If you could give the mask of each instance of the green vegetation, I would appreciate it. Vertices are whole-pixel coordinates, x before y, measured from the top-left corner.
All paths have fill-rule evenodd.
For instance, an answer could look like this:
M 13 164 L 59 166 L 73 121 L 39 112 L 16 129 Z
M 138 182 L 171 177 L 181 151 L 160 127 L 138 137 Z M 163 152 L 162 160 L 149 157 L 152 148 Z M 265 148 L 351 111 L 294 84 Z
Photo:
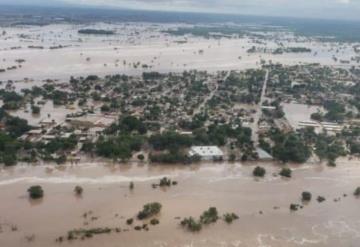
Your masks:
M 291 178 L 292 172 L 293 171 L 289 168 L 282 168 L 279 174 L 280 176 L 284 177 Z
M 239 219 L 239 217 L 234 213 L 227 213 L 223 215 L 223 218 L 226 223 L 230 224 L 235 220 Z
M 160 213 L 162 206 L 161 204 L 157 202 L 152 202 L 154 203 L 150 203 L 143 206 L 143 210 L 138 213 L 137 216 L 138 219 L 141 220 L 147 219 Z
M 166 150 L 164 149 L 171 150 L 176 150 L 176 151 L 183 147 L 190 147 L 192 144 L 192 140 L 190 136 L 183 135 L 173 132 L 166 132 L 162 134 L 160 134 L 152 135 L 149 140 L 149 142 L 155 150 Z
M 178 151 L 172 151 L 168 152 L 160 153 L 156 154 L 150 153 L 149 158 L 151 162 L 156 163 L 173 164 L 177 164 L 181 163 L 185 164 L 190 163 L 193 161 L 185 154 L 181 153 Z
M 313 195 L 309 192 L 306 191 L 302 192 L 302 201 L 307 202 L 311 200 L 312 196 Z
M 285 47 L 287 48 L 282 47 L 281 48 L 277 48 L 274 52 L 273 50 L 273 54 L 277 54 L 290 53 L 311 53 L 312 51 L 311 49 L 304 47 Z
M 301 209 L 301 205 L 297 204 L 290 204 L 290 210 L 293 211 L 297 211 L 300 207 Z
M 256 177 L 264 177 L 266 173 L 266 170 L 262 167 L 257 166 L 253 171 L 253 175 Z
M 99 35 L 113 35 L 116 33 L 113 31 L 109 30 L 93 29 L 82 29 L 78 30 L 79 35 L 80 34 L 84 34 Z
M 41 186 L 37 185 L 33 186 L 32 186 L 27 190 L 31 199 L 39 199 L 43 197 L 44 193 L 44 192 Z
M 115 160 L 120 159 L 121 161 L 125 161 L 131 158 L 134 151 L 140 151 L 142 145 L 144 140 L 142 136 L 136 135 L 124 134 L 116 137 L 106 136 L 108 137 L 102 136 L 97 140 L 96 145 L 96 153 L 100 156 L 113 159 Z
M 345 116 L 345 106 L 342 104 L 338 102 L 334 101 L 325 101 L 324 104 L 325 109 L 328 111 L 325 115 L 324 118 L 328 121 L 338 122 L 342 122 L 344 120 Z
M 219 216 L 217 209 L 214 207 L 210 207 L 210 208 L 202 213 L 199 219 L 200 220 L 197 220 L 192 217 L 188 217 L 183 219 L 180 223 L 182 227 L 189 231 L 193 232 L 197 232 L 201 230 L 203 225 L 208 225 L 214 223 L 216 223 L 220 217 Z M 239 219 L 239 217 L 234 213 L 225 213 L 222 218 L 226 223 L 230 224 L 235 220 Z
M 24 97 L 19 94 L 13 91 L 6 91 L 3 89 L 1 89 L 0 92 L 0 99 L 2 99 L 3 103 L 3 104 L 2 108 L 6 110 L 16 110 L 20 108 L 23 105 L 24 101 Z
M 32 114 L 40 114 L 40 107 L 33 105 L 31 106 Z
M 272 152 L 273 156 L 280 160 L 284 162 L 290 162 L 303 163 L 307 161 L 311 154 L 310 149 L 306 144 L 303 138 L 299 135 L 295 133 L 283 133 L 278 130 L 273 130 L 271 134 L 271 139 L 275 142 L 275 146 L 273 148 Z
M 171 186 L 172 182 L 171 184 L 171 180 L 165 177 L 161 179 L 159 185 L 161 187 L 167 186 L 167 187 Z
M 182 27 L 178 28 L 175 30 L 170 29 L 165 31 L 167 33 L 177 36 L 182 36 L 188 34 L 190 34 L 194 36 L 198 36 L 208 38 L 212 37 L 213 38 L 219 38 L 223 36 L 231 35 L 235 34 L 240 35 L 244 35 L 245 33 L 244 29 L 240 27 L 236 26 L 229 26 L 215 27 L 199 26 L 195 26 L 190 28 Z
M 160 223 L 158 219 L 152 219 L 150 222 L 151 225 L 158 225 Z
M 181 226 L 185 228 L 189 231 L 193 232 L 197 232 L 201 230 L 202 228 L 202 224 L 198 221 L 197 221 L 191 217 L 187 218 L 185 218 L 180 222 Z
M 144 161 L 145 157 L 143 154 L 139 154 L 137 157 L 140 161 Z
M 204 211 L 202 215 L 200 217 L 200 221 L 201 223 L 206 225 L 211 223 L 215 223 L 219 218 L 217 209 L 214 207 L 210 207 L 208 210 Z
M 317 156 L 318 156 L 320 160 L 324 160 L 324 159 L 329 161 L 329 164 L 335 164 L 336 159 L 340 156 L 342 156 L 346 155 L 346 150 L 345 152 L 344 145 L 335 137 L 331 136 L 327 136 L 323 134 L 321 134 L 317 136 L 315 146 L 315 152 Z
M 99 228 L 83 229 L 79 229 L 73 230 L 68 232 L 67 237 L 68 240 L 74 240 L 80 238 L 80 239 L 91 238 L 95 235 L 106 234 L 108 234 L 115 230 L 107 227 L 104 228 Z

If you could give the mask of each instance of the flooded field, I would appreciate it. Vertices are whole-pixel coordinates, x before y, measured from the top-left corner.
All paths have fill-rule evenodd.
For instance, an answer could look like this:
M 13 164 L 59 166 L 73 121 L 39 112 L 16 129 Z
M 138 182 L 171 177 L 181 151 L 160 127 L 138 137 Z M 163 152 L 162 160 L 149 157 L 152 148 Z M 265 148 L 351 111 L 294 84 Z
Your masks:
M 358 246 L 360 238 L 359 200 L 351 194 L 360 182 L 360 162 L 356 160 L 341 160 L 337 168 L 331 168 L 317 164 L 294 166 L 293 179 L 284 179 L 273 175 L 279 172 L 280 167 L 274 164 L 262 164 L 267 170 L 266 178 L 257 180 L 252 177 L 253 164 L 226 163 L 218 164 L 212 163 L 188 166 L 154 166 L 138 164 L 121 165 L 115 164 L 84 163 L 76 166 L 18 166 L 0 171 L 0 223 L 1 227 L 0 245 L 8 247 L 31 246 L 41 247 L 56 246 L 150 246 L 282 246 Z M 193 234 L 184 230 L 179 226 L 180 217 L 192 216 L 197 217 L 211 206 L 215 206 L 220 213 L 235 212 L 240 219 L 228 225 L 222 221 L 204 227 L 201 232 Z M 159 201 L 164 206 L 159 216 L 160 225 L 150 227 L 149 231 L 136 231 L 130 226 L 126 226 L 126 219 L 134 217 L 144 204 Z M 118 234 L 114 232 L 84 240 L 65 241 L 61 243 L 54 243 L 57 237 L 66 235 L 68 230 L 92 227 L 118 227 L 122 229 Z M 28 187 L 39 183 L 44 188 L 45 196 L 41 201 L 29 201 L 26 191 Z M 300 196 L 303 191 L 310 191 L 313 195 L 313 200 L 297 212 L 290 212 L 289 207 L 290 203 L 301 203 Z M 179 183 L 167 189 L 152 188 L 151 184 L 159 181 L 164 175 Z M 75 197 L 73 190 L 75 185 L 81 185 L 84 189 L 83 197 Z M 83 214 L 92 211 L 93 220 L 84 219 Z M 327 199 L 320 204 L 316 200 L 317 196 L 322 196 Z M 129 184 L 132 180 L 135 185 L 134 190 L 129 190 Z
M 140 74 L 144 71 L 175 72 L 192 69 L 214 71 L 232 69 L 236 70 L 259 67 L 261 60 L 285 63 L 289 65 L 303 63 L 321 63 L 327 65 L 349 66 L 348 64 L 343 65 L 333 60 L 334 55 L 347 61 L 355 54 L 351 46 L 345 46 L 340 49 L 335 49 L 332 44 L 319 42 L 288 39 L 280 40 L 284 46 L 303 46 L 311 48 L 314 52 L 301 54 L 290 53 L 279 55 L 256 53 L 250 54 L 246 51 L 254 46 L 266 48 L 273 48 L 277 46 L 275 42 L 270 40 L 260 45 L 248 38 L 234 38 L 206 39 L 201 37 L 187 36 L 171 36 L 162 31 L 179 26 L 174 24 L 162 25 L 145 23 L 105 24 L 101 23 L 92 25 L 51 25 L 40 27 L 31 26 L 4 28 L 6 35 L 0 38 L 0 49 L 1 53 L 0 68 L 4 69 L 18 66 L 18 68 L 7 70 L 0 74 L 0 80 L 23 80 L 24 78 L 36 80 L 53 79 L 68 80 L 70 76 L 76 76 L 93 74 L 102 75 L 120 73 L 136 75 Z M 85 35 L 76 33 L 80 28 L 96 28 L 116 31 L 116 35 Z M 26 60 L 19 64 L 18 59 Z

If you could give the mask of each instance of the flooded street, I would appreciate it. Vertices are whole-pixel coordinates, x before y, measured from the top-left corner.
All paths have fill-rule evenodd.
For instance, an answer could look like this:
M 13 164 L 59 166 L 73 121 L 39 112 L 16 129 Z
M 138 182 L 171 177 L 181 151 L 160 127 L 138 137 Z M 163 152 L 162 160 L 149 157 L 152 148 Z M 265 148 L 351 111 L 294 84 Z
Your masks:
M 341 160 L 337 168 L 331 168 L 317 164 L 293 166 L 294 171 L 292 179 L 285 179 L 273 175 L 281 170 L 276 164 L 260 164 L 268 170 L 265 178 L 257 180 L 251 176 L 254 165 L 230 164 L 226 163 L 218 164 L 212 163 L 188 166 L 160 166 L 136 164 L 129 165 L 86 163 L 74 166 L 18 166 L 0 171 L 0 223 L 1 227 L 0 246 L 12 247 L 27 246 L 45 247 L 52 246 L 150 246 L 324 246 L 358 246 L 360 235 L 359 200 L 352 195 L 360 180 L 360 162 L 356 160 Z M 235 212 L 241 218 L 229 225 L 220 220 L 203 228 L 199 233 L 190 233 L 180 227 L 178 217 L 198 216 L 211 206 L 215 206 L 221 215 L 228 212 Z M 137 231 L 126 225 L 126 219 L 134 217 L 144 204 L 158 201 L 164 206 L 159 216 L 160 225 L 151 227 L 149 231 Z M 95 236 L 90 239 L 58 243 L 54 243 L 57 237 L 66 235 L 69 230 L 94 227 L 120 227 L 122 232 Z M 40 201 L 29 201 L 26 191 L 28 187 L 37 184 L 42 185 L 46 196 Z M 289 207 L 291 203 L 301 203 L 300 196 L 303 191 L 310 191 L 314 197 L 311 202 L 298 211 L 290 212 Z M 166 189 L 152 188 L 151 184 L 157 183 L 164 175 L 178 182 L 178 185 Z M 82 185 L 84 192 L 81 198 L 75 196 L 73 190 L 76 185 Z M 81 216 L 90 210 L 95 216 L 93 220 L 86 220 Z M 315 200 L 320 195 L 327 199 L 320 204 Z M 132 180 L 135 185 L 134 191 L 129 190 L 129 184 Z M 26 239 L 30 236 L 35 236 L 31 242 Z M 16 230 L 11 228 L 16 225 Z

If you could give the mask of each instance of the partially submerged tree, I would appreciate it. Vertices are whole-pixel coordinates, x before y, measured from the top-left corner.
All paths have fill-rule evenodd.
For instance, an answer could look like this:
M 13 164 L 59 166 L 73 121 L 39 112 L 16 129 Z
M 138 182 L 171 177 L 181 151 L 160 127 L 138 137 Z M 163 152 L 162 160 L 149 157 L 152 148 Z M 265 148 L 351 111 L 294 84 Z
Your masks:
M 36 186 L 32 186 L 27 190 L 31 199 L 39 199 L 43 197 L 44 193 L 44 192 L 41 186 L 37 185 Z

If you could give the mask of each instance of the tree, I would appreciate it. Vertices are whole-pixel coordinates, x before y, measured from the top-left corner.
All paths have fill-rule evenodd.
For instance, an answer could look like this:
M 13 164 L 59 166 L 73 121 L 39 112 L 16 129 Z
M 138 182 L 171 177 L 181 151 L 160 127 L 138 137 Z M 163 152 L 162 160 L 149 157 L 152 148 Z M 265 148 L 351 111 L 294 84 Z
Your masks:
M 31 199 L 38 199 L 43 197 L 44 193 L 44 192 L 41 186 L 37 185 L 36 186 L 32 186 L 27 190 Z
M 201 230 L 202 228 L 202 224 L 194 219 L 195 218 L 190 217 L 188 218 L 186 218 L 182 220 L 180 224 L 185 228 L 192 232 L 197 232 Z
M 39 114 L 40 112 L 40 107 L 33 105 L 31 106 L 32 114 Z
M 324 117 L 323 118 L 323 114 L 319 112 L 317 112 L 312 114 L 311 115 L 311 119 L 317 121 L 322 122 Z
M 273 136 L 274 140 L 276 143 L 273 149 L 273 155 L 278 159 L 284 162 L 288 162 L 291 161 L 299 163 L 303 163 L 307 161 L 311 153 L 309 148 L 304 141 L 300 136 L 293 133 L 287 134 L 277 133 L 275 137 Z
M 111 110 L 109 105 L 105 104 L 103 105 L 102 105 L 100 109 L 101 109 L 101 112 L 109 112 Z
M 264 177 L 266 173 L 266 170 L 264 168 L 257 166 L 253 171 L 253 175 L 256 177 Z
M 215 223 L 219 218 L 219 215 L 217 209 L 214 207 L 210 207 L 208 210 L 204 211 L 200 217 L 200 222 L 203 224 L 207 225 L 211 223 Z
M 3 156 L 3 162 L 5 166 L 11 166 L 16 165 L 17 161 L 16 154 L 14 153 L 4 153 Z
M 154 203 L 149 203 L 144 205 L 143 208 L 143 210 L 138 213 L 137 217 L 139 220 L 143 220 L 151 217 L 159 213 L 160 213 L 162 206 L 161 204 L 157 202 L 152 202 Z
M 311 200 L 312 196 L 313 195 L 309 192 L 305 191 L 303 192 L 302 193 L 302 201 L 305 201 L 306 202 Z
M 17 138 L 24 134 L 26 132 L 30 130 L 30 126 L 28 124 L 27 120 L 22 119 L 17 117 L 8 117 L 5 124 L 6 126 L 6 131 L 12 136 Z
M 324 104 L 324 108 L 328 110 L 328 111 L 325 115 L 325 119 L 329 121 L 341 122 L 344 120 L 345 112 L 345 106 L 342 104 L 338 102 L 334 101 L 326 101 Z
M 290 178 L 292 174 L 292 170 L 288 168 L 282 168 L 279 174 L 284 177 Z

